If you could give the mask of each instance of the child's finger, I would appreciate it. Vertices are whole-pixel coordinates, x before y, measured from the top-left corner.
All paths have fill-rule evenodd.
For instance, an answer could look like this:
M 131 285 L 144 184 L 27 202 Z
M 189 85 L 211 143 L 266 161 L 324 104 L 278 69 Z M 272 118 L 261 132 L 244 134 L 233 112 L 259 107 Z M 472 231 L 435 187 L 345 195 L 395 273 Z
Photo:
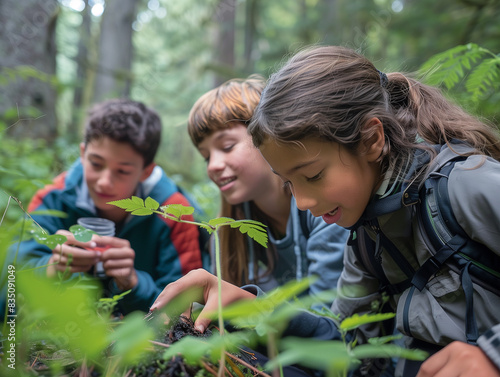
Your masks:
M 116 248 L 126 248 L 126 247 L 130 248 L 130 243 L 128 240 L 119 238 L 118 237 L 93 235 L 92 241 L 94 241 L 100 246 L 104 246 Z
M 103 258 L 102 260 L 103 262 L 103 266 L 105 270 L 118 269 L 129 269 L 134 267 L 134 261 L 131 259 L 109 259 L 107 260 Z
M 59 250 L 55 250 L 54 254 L 63 256 L 66 263 L 69 259 L 73 265 L 91 265 L 95 263 L 100 259 L 100 255 L 97 251 L 84 249 L 67 245 L 65 245 Z
M 122 248 L 115 248 L 111 247 L 106 249 L 102 251 L 101 258 L 101 260 L 105 261 L 110 260 L 119 260 L 123 259 L 125 260 L 132 261 L 132 264 L 135 258 L 135 254 L 134 250 L 128 247 Z M 99 247 L 97 247 L 96 250 L 99 250 Z
M 204 309 L 202 309 L 194 324 L 194 328 L 202 333 L 204 333 L 210 324 L 212 320 L 204 314 L 209 312 Z
M 200 275 L 200 274 L 196 272 L 201 270 L 191 270 L 188 274 L 174 282 L 168 284 L 156 299 L 150 309 L 152 311 L 162 309 L 170 302 L 183 293 L 189 291 L 197 294 L 189 297 L 193 300 L 191 302 L 195 301 L 203 304 L 203 289 L 204 285 Z M 183 312 L 185 309 L 181 309 Z

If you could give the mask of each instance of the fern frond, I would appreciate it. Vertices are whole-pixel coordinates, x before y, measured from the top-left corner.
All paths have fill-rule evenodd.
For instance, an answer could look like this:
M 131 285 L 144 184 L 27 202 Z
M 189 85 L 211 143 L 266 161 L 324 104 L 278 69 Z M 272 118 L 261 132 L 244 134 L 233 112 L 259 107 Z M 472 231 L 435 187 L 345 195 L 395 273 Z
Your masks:
M 500 57 L 495 56 L 495 57 L 483 60 L 471 73 L 466 82 L 466 89 L 471 95 L 472 101 L 476 102 L 490 89 L 494 90 L 500 87 L 500 82 L 499 78 L 500 72 Z
M 475 63 L 482 58 L 485 53 L 489 51 L 475 44 L 471 43 L 470 44 L 457 46 L 451 49 L 447 50 L 432 57 L 425 63 L 421 67 L 420 71 L 426 82 L 431 85 L 444 85 L 447 89 L 451 89 L 462 80 L 465 74 L 465 70 L 470 70 Z

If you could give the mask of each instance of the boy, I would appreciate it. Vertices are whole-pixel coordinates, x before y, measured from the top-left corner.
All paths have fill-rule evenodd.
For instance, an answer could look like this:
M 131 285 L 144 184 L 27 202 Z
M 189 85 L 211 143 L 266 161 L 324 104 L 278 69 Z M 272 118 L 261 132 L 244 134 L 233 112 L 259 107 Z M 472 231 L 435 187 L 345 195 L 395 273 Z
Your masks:
M 162 205 L 175 203 L 192 206 L 179 189 L 153 161 L 160 142 L 162 125 L 158 114 L 141 103 L 126 99 L 114 99 L 97 104 L 91 110 L 85 126 L 84 139 L 80 146 L 81 157 L 69 170 L 57 176 L 52 184 L 37 192 L 28 207 L 28 211 L 59 210 L 67 214 L 65 218 L 50 216 L 33 215 L 34 220 L 51 234 L 57 233 L 67 237 L 67 241 L 52 250 L 31 240 L 21 243 L 18 259 L 24 268 L 48 266 L 38 270 L 50 277 L 56 275 L 57 271 L 68 271 L 73 275 L 83 272 L 92 274 L 97 262 L 101 261 L 106 275 L 105 288 L 112 296 L 131 289 L 118 303 L 123 314 L 136 310 L 147 311 L 154 299 L 168 283 L 176 280 L 191 270 L 202 267 L 202 256 L 199 243 L 199 229 L 193 225 L 171 221 L 158 216 L 129 216 L 125 210 L 105 203 L 135 196 L 143 198 L 152 197 Z M 93 237 L 92 241 L 86 243 L 78 242 L 68 230 L 80 217 L 101 217 L 115 222 L 116 236 Z M 107 248 L 103 253 L 96 251 L 95 246 Z

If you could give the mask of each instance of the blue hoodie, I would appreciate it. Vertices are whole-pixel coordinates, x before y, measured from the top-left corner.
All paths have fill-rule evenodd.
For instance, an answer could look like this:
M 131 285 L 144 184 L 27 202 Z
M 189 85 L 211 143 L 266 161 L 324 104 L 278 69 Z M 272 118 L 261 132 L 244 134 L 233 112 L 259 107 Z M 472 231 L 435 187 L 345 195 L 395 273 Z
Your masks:
M 137 272 L 138 284 L 118 303 L 123 315 L 135 310 L 147 311 L 157 296 L 167 284 L 176 280 L 191 270 L 203 267 L 202 258 L 199 241 L 199 229 L 194 225 L 172 221 L 158 215 L 144 216 L 135 216 L 129 215 L 121 227 L 116 230 L 116 237 L 128 240 L 135 253 L 134 266 Z M 80 217 L 98 217 L 83 176 L 83 169 L 79 159 L 69 170 L 56 177 L 53 183 L 38 191 L 30 202 L 29 210 L 60 210 L 68 215 L 64 218 L 32 214 L 33 219 L 51 235 L 60 229 L 66 229 L 75 224 Z M 160 167 L 156 166 L 150 176 L 138 186 L 135 196 L 143 198 L 151 197 L 163 205 L 176 203 L 188 206 L 194 206 Z M 46 266 L 52 254 L 51 250 L 33 240 L 21 242 L 18 255 L 18 269 Z M 107 288 L 112 295 L 121 293 L 112 280 Z M 46 268 L 35 270 L 41 274 L 46 274 Z M 193 220 L 192 216 L 185 216 L 185 220 Z
M 316 295 L 323 291 L 335 289 L 343 267 L 343 260 L 344 250 L 349 232 L 345 229 L 335 224 L 328 224 L 320 217 L 315 217 L 308 211 L 302 211 L 297 208 L 295 199 L 292 195 L 290 207 L 290 213 L 287 224 L 286 233 L 283 238 L 277 239 L 273 236 L 272 232 L 268 231 L 269 243 L 273 245 L 276 251 L 277 259 L 272 273 L 266 276 L 255 278 L 253 274 L 253 243 L 249 241 L 249 260 L 250 260 L 248 281 L 253 282 L 266 292 L 293 280 L 299 281 L 308 277 L 318 277 L 309 287 L 309 294 Z M 244 209 L 249 215 L 249 207 Z M 319 310 L 322 305 L 315 305 Z M 332 303 L 324 303 L 327 307 Z

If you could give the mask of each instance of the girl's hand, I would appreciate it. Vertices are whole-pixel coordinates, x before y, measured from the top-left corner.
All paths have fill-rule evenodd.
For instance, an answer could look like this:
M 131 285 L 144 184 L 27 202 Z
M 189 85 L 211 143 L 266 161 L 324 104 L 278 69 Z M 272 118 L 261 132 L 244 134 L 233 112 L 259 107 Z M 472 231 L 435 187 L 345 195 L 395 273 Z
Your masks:
M 64 230 L 58 230 L 56 233 L 67 237 L 66 242 L 61 245 L 56 246 L 52 251 L 52 255 L 49 261 L 49 265 L 47 269 L 47 277 L 53 277 L 57 271 L 63 272 L 66 271 L 70 273 L 86 272 L 90 270 L 95 263 L 99 260 L 100 254 L 96 251 L 92 250 L 96 245 L 95 241 L 84 242 L 80 242 L 76 240 L 71 232 Z
M 124 239 L 108 236 L 98 236 L 94 235 L 92 240 L 96 242 L 97 245 L 96 250 L 101 249 L 100 259 L 103 263 L 103 267 L 107 276 L 114 278 L 115 283 L 120 290 L 125 291 L 133 288 L 138 284 L 138 279 L 136 271 L 134 267 L 135 253 L 131 247 L 129 241 Z
M 210 323 L 211 319 L 207 317 L 208 313 L 217 311 L 218 303 L 218 290 L 217 277 L 203 269 L 197 269 L 189 272 L 188 274 L 174 282 L 167 285 L 162 292 L 156 299 L 150 309 L 152 311 L 158 310 L 164 307 L 177 296 L 186 291 L 194 291 L 195 295 L 193 301 L 206 305 L 205 306 L 196 320 L 194 326 L 199 331 L 203 333 Z M 256 297 L 253 294 L 222 280 L 222 305 L 226 306 L 231 303 L 244 299 L 252 299 Z M 184 311 L 183 315 L 189 318 L 191 315 L 191 307 L 186 308 L 182 308 Z
M 484 376 L 493 377 L 500 377 L 500 371 L 480 348 L 463 342 L 455 341 L 444 348 L 432 356 L 423 363 L 416 377 L 429 377 L 433 376 L 438 377 L 480 377 Z

